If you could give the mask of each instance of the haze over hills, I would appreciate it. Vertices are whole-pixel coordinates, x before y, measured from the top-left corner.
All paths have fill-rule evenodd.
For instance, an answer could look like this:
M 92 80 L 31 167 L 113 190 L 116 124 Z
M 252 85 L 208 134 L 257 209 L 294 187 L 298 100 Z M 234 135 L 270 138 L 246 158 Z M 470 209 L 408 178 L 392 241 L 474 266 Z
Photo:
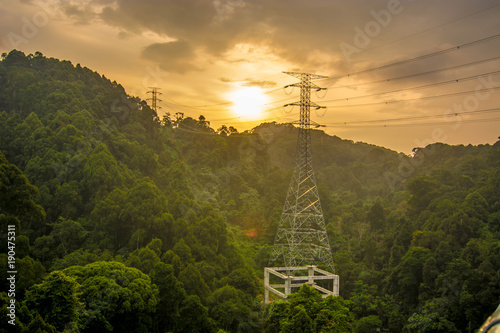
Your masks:
M 141 99 L 128 95 L 122 86 L 89 69 L 65 61 L 12 51 L 0 61 L 0 211 L 1 237 L 6 237 L 7 225 L 16 225 L 17 284 L 16 299 L 17 331 L 28 332 L 36 327 L 49 332 L 71 329 L 82 332 L 109 331 L 147 332 L 188 331 L 221 332 L 289 332 L 300 323 L 308 331 L 369 331 L 373 329 L 458 332 L 476 329 L 497 306 L 500 292 L 500 143 L 471 146 L 454 146 L 438 143 L 414 149 L 412 157 L 373 145 L 341 139 L 318 130 L 312 132 L 313 161 L 336 269 L 341 281 L 340 297 L 323 300 L 306 288 L 288 302 L 275 301 L 268 307 L 262 304 L 262 270 L 266 266 L 294 164 L 297 130 L 290 124 L 264 123 L 240 134 L 233 128 L 210 128 L 210 119 L 167 116 L 161 118 Z M 0 299 L 5 318 L 10 296 L 2 291 Z M 6 265 L 8 249 L 3 245 L 0 260 Z M 13 328 L 3 320 L 0 330 Z M 0 274 L 7 291 L 5 269 Z

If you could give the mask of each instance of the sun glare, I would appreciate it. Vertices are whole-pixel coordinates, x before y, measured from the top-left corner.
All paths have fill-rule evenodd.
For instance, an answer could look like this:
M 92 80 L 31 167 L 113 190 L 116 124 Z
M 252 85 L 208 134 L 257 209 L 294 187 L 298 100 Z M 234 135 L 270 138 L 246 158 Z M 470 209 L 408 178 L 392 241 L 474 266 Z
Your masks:
M 261 114 L 264 109 L 267 99 L 263 92 L 261 88 L 257 87 L 245 87 L 239 89 L 232 93 L 231 98 L 232 103 L 233 101 L 232 111 L 236 114 L 240 116 L 251 118 L 258 118 Z

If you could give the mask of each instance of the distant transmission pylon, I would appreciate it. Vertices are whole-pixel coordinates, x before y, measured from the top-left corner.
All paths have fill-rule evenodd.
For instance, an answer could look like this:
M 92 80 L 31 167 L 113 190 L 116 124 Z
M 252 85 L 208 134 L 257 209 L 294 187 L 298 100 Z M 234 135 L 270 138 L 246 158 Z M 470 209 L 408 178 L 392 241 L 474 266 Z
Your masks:
M 299 83 L 292 84 L 285 87 L 300 87 L 300 101 L 284 106 L 295 105 L 300 106 L 300 119 L 297 123 L 299 131 L 296 152 L 296 164 L 285 202 L 279 227 L 276 235 L 273 249 L 271 254 L 270 265 L 283 265 L 287 267 L 295 267 L 309 265 L 322 265 L 333 274 L 334 266 L 330 246 L 312 164 L 311 137 L 311 128 L 320 126 L 310 120 L 310 107 L 318 109 L 323 108 L 310 100 L 311 90 L 325 90 L 310 81 L 317 79 L 326 78 L 326 76 L 293 72 L 283 72 L 300 79 Z
M 157 114 L 158 109 L 161 109 L 161 107 L 157 105 L 157 103 L 163 101 L 159 99 L 158 100 L 158 95 L 161 95 L 161 93 L 157 91 L 161 88 L 155 87 L 149 87 L 152 89 L 146 93 L 150 94 L 151 92 L 152 96 L 151 98 L 147 98 L 147 100 L 151 100 L 151 107 Z

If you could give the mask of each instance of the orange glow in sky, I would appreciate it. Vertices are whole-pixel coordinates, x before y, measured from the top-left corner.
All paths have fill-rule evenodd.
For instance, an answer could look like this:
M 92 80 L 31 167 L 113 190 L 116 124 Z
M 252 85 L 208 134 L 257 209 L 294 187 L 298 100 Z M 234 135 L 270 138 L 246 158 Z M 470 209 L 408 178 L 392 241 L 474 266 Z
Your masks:
M 263 93 L 262 89 L 258 87 L 244 87 L 238 89 L 231 93 L 230 98 L 233 103 L 232 107 L 232 111 L 238 116 L 248 118 L 248 120 L 258 119 L 260 118 L 265 107 L 267 101 L 267 97 Z

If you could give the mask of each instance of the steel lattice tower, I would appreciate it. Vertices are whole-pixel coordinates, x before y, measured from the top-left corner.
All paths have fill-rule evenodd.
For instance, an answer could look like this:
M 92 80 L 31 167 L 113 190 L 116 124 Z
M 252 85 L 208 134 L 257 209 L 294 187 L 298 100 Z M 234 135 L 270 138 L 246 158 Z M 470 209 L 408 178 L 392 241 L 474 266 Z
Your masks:
M 158 95 L 162 95 L 160 94 L 162 93 L 157 91 L 161 88 L 153 87 L 149 87 L 152 89 L 146 93 L 150 94 L 151 92 L 152 96 L 151 98 L 147 98 L 147 100 L 151 100 L 152 101 L 151 105 L 152 104 L 151 108 L 157 113 L 158 109 L 161 109 L 161 107 L 157 106 L 157 103 L 163 101 L 157 98 Z
M 310 81 L 315 79 L 326 78 L 326 76 L 293 72 L 283 72 L 300 79 L 299 83 L 292 84 L 285 87 L 300 87 L 300 101 L 286 105 L 293 105 L 300 106 L 300 119 L 297 123 L 299 131 L 296 152 L 296 164 L 290 184 L 284 206 L 279 227 L 276 236 L 271 256 L 270 265 L 282 264 L 287 267 L 293 267 L 317 264 L 322 264 L 327 269 L 334 273 L 334 266 L 330 247 L 312 164 L 311 137 L 311 128 L 320 126 L 310 120 L 310 113 L 311 107 L 318 109 L 323 108 L 310 100 L 311 90 L 324 90 Z

